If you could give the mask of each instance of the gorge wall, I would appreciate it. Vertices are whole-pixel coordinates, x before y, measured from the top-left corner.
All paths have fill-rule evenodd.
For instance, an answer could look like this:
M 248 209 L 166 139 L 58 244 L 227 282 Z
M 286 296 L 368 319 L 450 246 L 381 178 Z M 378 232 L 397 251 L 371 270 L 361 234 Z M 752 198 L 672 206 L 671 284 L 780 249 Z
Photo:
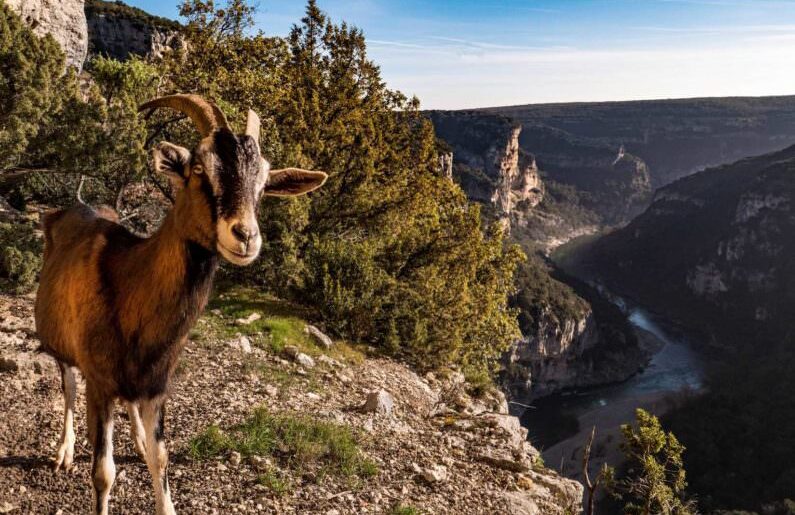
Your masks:
M 451 152 L 443 154 L 441 159 L 446 161 L 447 173 L 459 183 L 470 199 L 483 203 L 499 218 L 509 219 L 515 211 L 533 209 L 543 200 L 544 188 L 534 156 L 520 151 L 519 140 L 522 128 L 504 117 L 496 116 L 484 116 L 474 113 L 452 113 L 435 111 L 428 113 L 438 136 L 451 148 Z
M 180 47 L 183 43 L 177 32 L 179 25 L 174 21 L 150 15 L 144 11 L 120 3 L 97 0 L 87 0 L 85 8 L 90 45 L 89 50 L 92 55 L 101 55 L 123 60 L 133 55 L 143 56 L 160 54 L 169 49 Z
M 611 290 L 626 295 L 703 333 L 708 341 L 725 346 L 755 346 L 788 341 L 791 337 L 791 322 L 795 314 L 795 266 L 791 258 L 795 251 L 795 217 L 792 210 L 795 200 L 795 146 L 781 151 L 742 160 L 730 165 L 709 169 L 679 180 L 658 191 L 651 206 L 629 225 L 602 238 L 581 256 L 579 265 L 590 274 L 601 278 Z
M 593 205 L 585 207 L 572 186 L 549 178 L 546 165 L 539 169 L 538 158 L 521 145 L 526 129 L 532 133 L 529 140 L 540 137 L 538 127 L 524 128 L 506 117 L 473 112 L 428 112 L 438 137 L 442 140 L 439 169 L 458 183 L 471 199 L 482 203 L 485 218 L 500 220 L 510 228 L 512 239 L 522 245 L 530 258 L 520 269 L 514 305 L 519 309 L 522 337 L 504 357 L 503 385 L 511 395 L 525 400 L 567 389 L 619 381 L 632 375 L 645 360 L 634 335 L 616 308 L 603 301 L 583 284 L 577 284 L 576 290 L 554 277 L 551 266 L 535 254 L 577 235 L 594 231 L 597 225 L 607 220 L 621 220 L 645 199 L 649 186 L 645 165 L 639 159 L 598 146 L 589 146 L 578 153 L 560 147 L 561 136 L 546 130 L 542 133 L 559 146 L 541 146 L 551 169 L 582 175 L 573 178 L 603 196 L 591 195 Z M 602 202 L 601 215 L 589 210 Z
M 648 164 L 652 186 L 656 188 L 707 167 L 732 162 L 745 157 L 775 151 L 795 142 L 795 96 L 775 97 L 740 97 L 608 102 L 524 105 L 483 109 L 485 113 L 507 116 L 525 127 L 536 124 L 551 126 L 583 140 L 616 148 L 623 145 L 627 152 L 640 157 Z

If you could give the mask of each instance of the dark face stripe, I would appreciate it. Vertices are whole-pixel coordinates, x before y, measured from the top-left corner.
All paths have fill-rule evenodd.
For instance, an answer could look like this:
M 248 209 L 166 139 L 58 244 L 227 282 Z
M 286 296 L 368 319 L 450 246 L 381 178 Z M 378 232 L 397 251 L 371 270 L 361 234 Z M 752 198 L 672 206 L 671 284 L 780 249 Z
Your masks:
M 259 153 L 254 139 L 249 136 L 237 136 L 227 129 L 221 129 L 215 133 L 215 151 L 217 156 L 215 173 L 221 190 L 218 200 L 218 215 L 225 218 L 233 217 L 246 205 L 252 206 L 256 211 L 256 184 L 261 165 Z

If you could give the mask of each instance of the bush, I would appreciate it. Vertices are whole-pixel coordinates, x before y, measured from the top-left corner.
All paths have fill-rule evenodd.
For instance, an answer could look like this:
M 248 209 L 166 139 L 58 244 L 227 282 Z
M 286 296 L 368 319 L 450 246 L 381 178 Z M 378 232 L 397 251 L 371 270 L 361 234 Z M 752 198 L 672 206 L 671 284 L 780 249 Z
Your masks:
M 14 224 L 0 223 L 0 291 L 18 294 L 31 292 L 35 287 L 42 261 L 41 256 L 43 248 L 41 238 L 37 236 L 33 225 L 29 223 L 20 223 Z

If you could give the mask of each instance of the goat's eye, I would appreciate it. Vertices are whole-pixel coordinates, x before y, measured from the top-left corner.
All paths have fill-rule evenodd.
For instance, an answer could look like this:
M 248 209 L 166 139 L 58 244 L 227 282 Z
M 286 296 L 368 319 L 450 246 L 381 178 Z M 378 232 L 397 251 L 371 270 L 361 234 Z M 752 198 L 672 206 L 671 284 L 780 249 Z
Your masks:
M 197 175 L 203 174 L 204 172 L 204 167 L 201 165 L 197 164 L 192 167 L 192 172 Z

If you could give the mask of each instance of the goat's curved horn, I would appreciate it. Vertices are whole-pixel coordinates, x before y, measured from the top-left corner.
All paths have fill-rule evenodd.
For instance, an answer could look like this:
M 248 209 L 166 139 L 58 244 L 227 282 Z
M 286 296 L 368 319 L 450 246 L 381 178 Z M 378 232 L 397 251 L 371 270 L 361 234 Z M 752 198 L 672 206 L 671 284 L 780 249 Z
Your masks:
M 207 101 L 199 95 L 191 94 L 176 94 L 157 98 L 147 102 L 139 106 L 139 111 L 161 107 L 168 107 L 186 114 L 193 121 L 202 137 L 208 136 L 215 128 L 228 126 L 226 118 L 217 106 Z
M 260 126 L 260 118 L 251 108 L 248 112 L 246 128 L 245 134 L 252 137 L 259 144 Z

